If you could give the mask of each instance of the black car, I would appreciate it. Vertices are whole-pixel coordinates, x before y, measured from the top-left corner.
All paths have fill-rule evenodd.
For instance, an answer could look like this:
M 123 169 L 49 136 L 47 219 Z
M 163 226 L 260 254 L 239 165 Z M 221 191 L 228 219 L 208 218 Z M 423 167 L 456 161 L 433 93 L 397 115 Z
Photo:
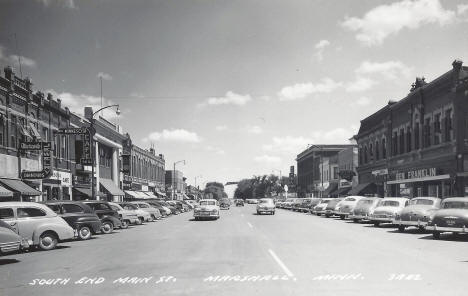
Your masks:
M 87 200 L 82 202 L 92 208 L 95 213 L 100 219 L 102 224 L 101 231 L 102 233 L 107 234 L 112 233 L 115 228 L 120 228 L 122 224 L 121 223 L 120 217 L 117 211 L 113 210 L 110 206 L 106 201 L 91 201 Z
M 46 205 L 66 221 L 70 226 L 76 230 L 78 236 L 81 240 L 85 240 L 90 239 L 92 235 L 100 232 L 102 224 L 99 218 L 89 206 L 81 202 L 75 201 L 65 201 L 62 200 L 58 201 L 47 201 L 43 203 Z
M 237 206 L 244 206 L 244 200 L 240 199 L 236 199 L 235 204 Z

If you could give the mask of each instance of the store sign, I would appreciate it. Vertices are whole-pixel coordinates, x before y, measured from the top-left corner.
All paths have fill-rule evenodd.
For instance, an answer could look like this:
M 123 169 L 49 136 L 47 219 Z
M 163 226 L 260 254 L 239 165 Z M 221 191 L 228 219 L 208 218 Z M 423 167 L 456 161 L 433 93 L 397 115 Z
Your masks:
M 49 179 L 55 180 L 59 180 L 61 181 L 61 185 L 68 187 L 71 186 L 71 173 L 58 171 L 53 171 L 52 175 Z
M 381 170 L 376 170 L 372 171 L 372 175 L 377 176 L 388 175 L 388 169 L 379 169 Z
M 437 169 L 435 168 L 427 168 L 429 169 L 424 169 L 414 170 L 406 172 L 397 172 L 395 176 L 396 180 L 413 179 L 428 177 L 435 176 L 437 175 Z
M 89 132 L 88 128 L 82 127 L 84 128 L 60 128 L 57 132 L 57 134 L 70 135 L 81 135 L 88 134 Z
M 23 151 L 27 151 L 32 150 L 37 151 L 38 146 L 42 152 L 42 171 L 33 171 L 23 170 L 21 173 L 21 179 L 44 179 L 48 177 L 52 174 L 51 155 L 51 149 L 52 147 L 51 142 L 35 142 L 27 143 L 21 142 L 20 147 Z

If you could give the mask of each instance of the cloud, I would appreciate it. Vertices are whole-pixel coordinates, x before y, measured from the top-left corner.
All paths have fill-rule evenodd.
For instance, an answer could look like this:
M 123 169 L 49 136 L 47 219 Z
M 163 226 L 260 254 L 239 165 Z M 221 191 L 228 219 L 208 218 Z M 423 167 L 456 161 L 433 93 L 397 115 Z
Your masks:
M 175 129 L 169 130 L 165 129 L 161 132 L 155 132 L 151 133 L 143 139 L 144 142 L 153 141 L 175 142 L 196 143 L 200 142 L 201 138 L 194 132 L 191 132 L 184 129 Z
M 315 84 L 313 83 L 300 83 L 289 86 L 283 87 L 278 94 L 281 101 L 287 101 L 301 99 L 306 97 L 312 94 L 321 93 L 329 93 L 341 86 L 341 83 L 336 82 L 329 78 L 324 78 L 320 82 Z
M 110 74 L 102 72 L 99 72 L 97 75 L 98 78 L 103 78 L 101 79 L 109 81 L 113 79 L 113 78 Z
M 358 76 L 355 81 L 350 82 L 346 83 L 345 90 L 348 92 L 360 92 L 368 90 L 374 86 L 377 82 L 371 79 L 366 77 L 362 77 Z
M 366 106 L 370 104 L 371 103 L 371 99 L 367 97 L 362 97 L 358 98 L 355 102 L 356 105 L 361 106 Z
M 260 126 L 250 126 L 252 127 L 248 127 L 247 132 L 253 134 L 260 134 L 264 131 L 263 130 Z
M 213 97 L 209 98 L 206 100 L 206 104 L 211 105 L 230 105 L 228 104 L 242 106 L 252 100 L 251 96 L 247 94 L 248 95 L 245 95 L 237 94 L 231 91 L 228 91 L 224 97 Z
M 4 47 L 0 45 L 0 61 L 2 61 L 9 65 L 13 66 L 13 65 L 17 66 L 19 62 L 18 55 L 9 55 L 5 54 L 5 50 L 6 51 Z M 21 66 L 24 67 L 35 68 L 37 65 L 36 61 L 30 58 L 23 56 L 19 56 L 19 57 L 21 61 Z
M 408 79 L 411 75 L 412 69 L 400 61 L 373 62 L 365 61 L 354 71 L 359 75 L 380 74 L 385 78 L 391 80 L 395 80 L 403 77 Z
M 348 128 L 336 128 L 331 130 L 325 131 L 315 131 L 312 133 L 313 143 L 316 144 L 337 144 L 348 143 L 351 137 L 356 134 L 357 130 L 357 126 L 352 126 Z
M 229 128 L 225 125 L 219 125 L 214 128 L 218 131 L 223 131 L 228 129 Z
M 420 26 L 428 24 L 437 24 L 441 26 L 454 22 L 457 14 L 453 11 L 444 9 L 439 0 L 417 0 L 415 1 L 405 0 L 399 2 L 395 2 L 391 4 L 377 6 L 366 12 L 362 18 L 354 17 L 346 17 L 341 25 L 345 28 L 356 33 L 356 39 L 366 46 L 380 45 L 388 36 L 395 35 L 404 29 L 418 29 Z M 458 10 L 463 11 L 463 7 Z
M 227 153 L 224 150 L 218 147 L 216 147 L 208 145 L 207 147 L 206 145 L 206 150 L 210 152 L 212 152 L 219 155 L 224 155 Z
M 102 98 L 83 94 L 74 94 L 67 92 L 63 92 L 59 93 L 54 90 L 50 89 L 45 92 L 50 93 L 56 98 L 60 98 L 62 102 L 62 106 L 67 107 L 73 112 L 84 116 L 84 107 L 88 106 L 92 107 L 95 111 L 101 108 L 101 99 Z M 103 111 L 103 117 L 110 119 L 116 118 L 118 116 L 113 108 L 109 108 L 104 110 Z M 103 105 L 105 106 L 115 104 L 112 100 L 109 100 L 103 97 Z
M 284 137 L 273 137 L 271 144 L 267 144 L 262 147 L 264 151 L 273 151 L 283 153 L 291 153 L 296 154 L 305 149 L 307 145 L 313 143 L 313 138 L 301 137 L 286 136 Z
M 281 158 L 276 156 L 272 156 L 264 154 L 265 155 L 259 156 L 254 157 L 254 161 L 269 164 L 278 164 L 281 162 Z
M 323 60 L 323 54 L 325 47 L 329 46 L 330 44 L 331 43 L 327 40 L 320 40 L 315 46 L 316 51 L 314 55 L 314 56 L 319 62 Z
M 51 5 L 59 5 L 63 7 L 71 9 L 75 9 L 77 8 L 75 5 L 74 0 L 35 0 L 41 3 L 45 6 L 48 7 Z
M 468 4 L 461 4 L 457 6 L 457 14 L 459 15 L 463 15 L 468 12 Z

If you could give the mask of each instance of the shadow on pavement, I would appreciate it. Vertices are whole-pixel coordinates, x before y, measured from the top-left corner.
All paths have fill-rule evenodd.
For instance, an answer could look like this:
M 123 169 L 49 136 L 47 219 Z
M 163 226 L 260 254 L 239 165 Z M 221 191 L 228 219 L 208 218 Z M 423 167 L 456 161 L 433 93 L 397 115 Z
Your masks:
M 374 228 L 380 228 L 384 229 L 389 228 L 395 228 L 396 226 L 392 224 L 381 224 L 378 226 L 374 226 L 373 224 L 371 225 L 366 225 L 363 227 Z
M 19 260 L 15 259 L 0 259 L 0 266 L 3 265 L 11 264 L 20 262 Z
M 468 235 L 454 235 L 450 233 L 441 233 L 440 238 L 438 239 L 434 239 L 432 235 L 421 237 L 418 239 L 430 240 L 443 241 L 462 242 L 468 242 Z
M 421 235 L 422 234 L 429 234 L 432 232 L 424 230 L 425 231 L 423 231 L 416 228 L 411 228 L 409 229 L 405 229 L 405 231 L 404 232 L 400 232 L 400 231 L 396 229 L 394 230 L 388 231 L 388 233 L 408 234 L 413 234 L 411 235 L 417 234 Z

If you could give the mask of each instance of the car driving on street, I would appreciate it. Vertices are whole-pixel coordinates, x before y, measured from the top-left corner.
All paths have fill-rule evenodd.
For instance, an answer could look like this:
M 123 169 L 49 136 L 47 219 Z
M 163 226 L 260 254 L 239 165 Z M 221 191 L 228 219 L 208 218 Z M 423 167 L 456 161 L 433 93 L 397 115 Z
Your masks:
M 260 215 L 264 213 L 267 213 L 273 215 L 275 214 L 275 204 L 272 198 L 263 198 L 259 200 L 259 202 L 256 207 L 257 214 Z
M 194 216 L 195 220 L 200 220 L 205 218 L 214 219 L 219 219 L 220 216 L 219 213 L 220 210 L 218 201 L 214 199 L 203 199 L 199 201 L 199 205 L 194 209 Z

